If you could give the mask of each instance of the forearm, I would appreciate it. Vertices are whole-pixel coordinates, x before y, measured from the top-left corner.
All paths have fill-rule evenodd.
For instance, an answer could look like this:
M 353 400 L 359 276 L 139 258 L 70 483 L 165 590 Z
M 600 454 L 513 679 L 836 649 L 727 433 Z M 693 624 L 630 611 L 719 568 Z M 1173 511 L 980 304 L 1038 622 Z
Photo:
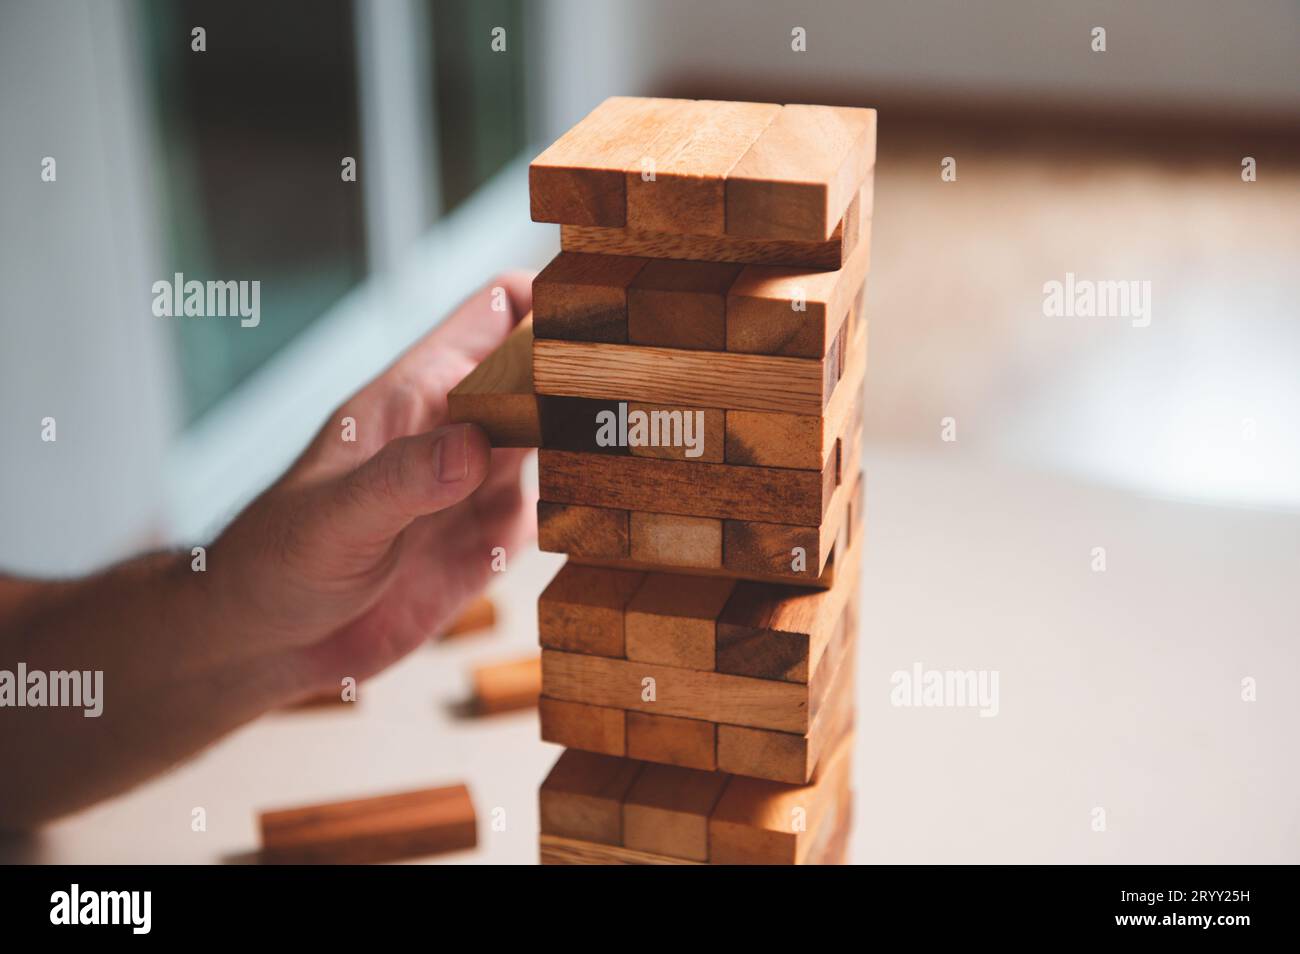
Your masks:
M 11 674 L 0 713 L 0 827 L 27 827 L 123 790 L 193 754 L 223 734 L 301 692 L 291 654 L 255 652 L 256 640 L 221 640 L 221 628 L 239 626 L 237 611 L 222 604 L 217 581 L 190 570 L 187 558 L 158 553 L 77 582 L 40 583 L 6 580 L 0 590 L 0 680 Z M 20 666 L 26 671 L 25 685 L 17 685 Z

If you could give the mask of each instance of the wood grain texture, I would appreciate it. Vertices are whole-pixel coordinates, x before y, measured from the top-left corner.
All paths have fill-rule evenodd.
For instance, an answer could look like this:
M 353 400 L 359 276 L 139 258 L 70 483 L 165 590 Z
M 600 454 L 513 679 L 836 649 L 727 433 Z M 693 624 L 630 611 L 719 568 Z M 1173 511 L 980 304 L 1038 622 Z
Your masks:
M 720 519 L 633 511 L 630 515 L 630 557 L 636 560 L 671 567 L 712 567 L 721 568 L 723 560 L 723 523 Z
M 726 219 L 728 235 L 815 241 L 828 238 L 874 164 L 876 121 L 875 110 L 813 105 L 786 105 L 731 170 L 726 181 Z
M 640 760 L 708 771 L 717 769 L 716 738 L 718 726 L 710 722 L 637 712 L 627 712 L 626 717 L 627 756 Z
M 622 805 L 643 764 L 637 761 L 568 748 L 559 758 L 542 784 L 539 794 L 540 828 L 542 833 L 612 845 L 622 845 Z
M 546 834 L 539 836 L 539 862 L 543 865 L 695 865 L 703 863 L 603 844 Z
M 621 658 L 625 654 L 624 619 L 626 606 L 645 578 L 642 573 L 565 564 L 542 593 L 538 602 L 539 637 L 542 647 Z
M 703 670 L 713 670 L 716 651 L 715 635 L 716 621 L 729 599 L 736 584 L 729 578 L 695 577 L 669 573 L 650 573 L 628 605 L 625 624 L 627 658 L 636 661 Z
M 536 339 L 533 348 L 533 383 L 539 394 L 668 405 L 820 415 L 832 391 L 826 387 L 827 368 L 823 360 L 638 346 Z
M 777 240 L 684 234 L 636 229 L 570 225 L 561 225 L 561 246 L 566 251 L 635 256 L 648 258 L 794 266 L 829 270 L 842 268 L 856 244 L 856 233 L 845 233 L 840 225 L 828 239 L 820 241 Z
M 617 558 L 631 555 L 629 511 L 538 501 L 538 546 L 544 551 L 599 558 Z
M 543 649 L 543 693 L 549 697 L 637 711 L 800 733 L 807 733 L 810 723 L 810 687 L 796 683 L 653 665 L 646 663 Z M 652 684 L 655 692 L 653 701 L 643 695 Z
M 848 797 L 852 739 L 851 733 L 840 741 L 811 782 L 806 785 L 791 785 L 765 780 L 732 776 L 709 820 L 710 862 L 716 864 L 765 864 L 788 865 L 805 863 L 815 847 L 822 822 L 839 814 Z
M 531 354 L 533 337 L 531 312 L 513 329 L 504 342 L 448 393 L 448 420 L 458 423 L 475 423 L 483 429 L 495 447 L 535 447 L 541 445 L 541 429 L 539 405 L 533 387 Z
M 538 704 L 542 740 L 575 749 L 621 757 L 628 754 L 626 739 L 626 711 L 613 708 L 595 706 L 541 697 Z
M 813 527 L 820 525 L 829 508 L 835 487 L 833 464 L 823 472 L 621 457 L 541 450 L 538 463 L 540 498 L 553 502 L 691 516 L 794 524 Z
M 540 659 L 533 653 L 526 657 L 477 667 L 472 671 L 473 701 L 474 710 L 481 715 L 493 714 L 535 707 L 540 693 L 541 676 Z
M 649 261 L 643 258 L 561 251 L 533 281 L 534 336 L 543 338 L 621 343 L 628 342 L 628 288 Z
M 856 244 L 842 267 L 832 270 L 767 266 L 749 266 L 742 270 L 728 290 L 727 307 L 727 351 L 817 358 L 826 353 L 853 305 L 856 293 L 862 288 L 869 270 L 871 255 L 870 220 L 859 221 Z M 859 203 L 869 198 L 872 186 L 869 181 L 864 187 Z
M 721 409 L 695 408 L 638 402 L 628 402 L 628 413 L 630 420 L 637 411 L 647 414 L 649 432 L 660 434 L 660 443 L 629 447 L 630 456 L 718 463 L 723 463 L 725 454 L 725 411 Z
M 623 846 L 631 849 L 703 862 L 709 859 L 708 829 L 710 815 L 729 779 L 727 775 L 670 765 L 645 764 L 623 803 Z
M 627 170 L 627 226 L 640 229 L 722 235 L 726 228 L 725 178 L 781 111 L 778 105 L 760 103 L 697 101 L 688 103 L 664 121 L 638 167 Z
M 672 568 L 673 572 L 684 575 L 735 580 L 744 580 L 762 583 L 785 584 L 796 582 L 804 588 L 827 590 L 833 585 L 835 574 L 834 548 L 831 557 L 819 577 L 807 578 L 800 574 L 788 571 L 774 574 L 735 571 L 725 567 L 725 551 L 723 568 Z M 570 561 L 578 565 L 588 565 L 606 568 L 648 572 L 662 572 L 665 568 L 661 565 L 628 559 L 606 559 L 571 556 Z
M 535 159 L 529 166 L 530 215 L 535 222 L 560 222 L 621 227 L 626 222 L 626 171 L 638 167 L 667 120 L 688 106 L 686 100 L 609 97 Z
M 474 805 L 464 784 L 262 813 L 259 819 L 263 860 L 272 863 L 321 864 L 368 864 L 471 848 L 476 845 L 477 829 Z
M 660 260 L 651 260 L 640 272 L 627 291 L 627 342 L 633 344 L 697 350 L 722 351 L 726 349 L 726 313 L 727 293 L 744 266 L 734 264 L 700 261 Z
M 738 582 L 718 618 L 716 630 L 717 651 L 715 664 L 719 671 L 760 678 L 807 683 L 815 677 L 818 664 L 835 634 L 842 615 L 858 585 L 863 547 L 861 539 L 856 539 L 856 545 L 847 546 L 839 555 L 835 581 L 829 590 L 810 590 L 802 587 Z
M 866 324 L 862 323 L 856 329 L 850 344 L 843 350 L 845 367 L 822 414 L 810 415 L 735 410 L 725 412 L 725 460 L 733 464 L 822 470 L 834 452 L 836 439 L 841 436 L 850 416 L 856 411 L 860 414 L 867 357 Z

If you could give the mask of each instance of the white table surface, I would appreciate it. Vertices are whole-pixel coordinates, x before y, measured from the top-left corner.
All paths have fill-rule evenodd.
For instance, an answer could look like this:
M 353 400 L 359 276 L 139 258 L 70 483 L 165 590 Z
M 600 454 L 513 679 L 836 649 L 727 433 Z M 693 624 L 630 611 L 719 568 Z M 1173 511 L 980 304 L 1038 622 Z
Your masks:
M 1207 507 L 1152 499 L 969 457 L 950 444 L 939 451 L 868 448 L 867 549 L 860 639 L 853 862 L 1084 862 L 1163 863 L 1300 861 L 1300 764 L 1295 755 L 1300 722 L 1299 515 Z M 537 787 L 560 749 L 539 741 L 535 712 L 467 720 L 454 715 L 472 665 L 525 653 L 536 645 L 535 600 L 562 558 L 530 551 L 492 590 L 501 623 L 494 632 L 425 648 L 363 687 L 355 710 L 320 709 L 268 715 L 151 784 L 22 840 L 0 841 L 0 862 L 246 862 L 255 848 L 257 811 L 465 780 L 481 817 L 479 848 L 434 860 L 449 863 L 533 863 L 536 859 Z M 1001 711 L 992 719 L 968 709 L 895 708 L 890 702 L 890 674 L 919 662 L 929 669 L 998 670 Z M 1258 702 L 1241 701 L 1241 679 L 1257 679 Z M 191 810 L 206 808 L 207 832 L 191 832 Z M 1095 545 L 1107 548 L 1107 572 L 1090 569 Z M 496 807 L 505 809 L 505 830 L 493 831 L 488 821 Z M 1106 812 L 1106 832 L 1091 830 L 1097 807 Z

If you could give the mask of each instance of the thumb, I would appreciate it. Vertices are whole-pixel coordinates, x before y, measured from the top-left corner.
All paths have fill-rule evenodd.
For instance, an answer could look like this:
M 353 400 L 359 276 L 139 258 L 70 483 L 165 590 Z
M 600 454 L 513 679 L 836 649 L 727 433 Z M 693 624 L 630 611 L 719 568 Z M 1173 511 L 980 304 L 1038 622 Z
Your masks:
M 485 479 L 490 465 L 490 443 L 481 429 L 473 424 L 456 424 L 438 428 L 430 433 L 392 440 L 358 468 L 332 485 L 318 515 L 333 534 L 351 546 L 386 545 L 415 519 L 450 507 L 468 497 Z

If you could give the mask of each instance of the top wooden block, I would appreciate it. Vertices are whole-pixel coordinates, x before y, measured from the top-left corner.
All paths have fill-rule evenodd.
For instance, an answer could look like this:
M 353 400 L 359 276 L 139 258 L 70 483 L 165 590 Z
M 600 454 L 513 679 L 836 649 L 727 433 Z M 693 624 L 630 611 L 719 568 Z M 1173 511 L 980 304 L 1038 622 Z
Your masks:
M 534 160 L 530 167 L 531 214 L 534 221 L 657 232 L 816 242 L 829 240 L 875 161 L 875 110 L 839 107 L 616 97 L 606 100 Z

